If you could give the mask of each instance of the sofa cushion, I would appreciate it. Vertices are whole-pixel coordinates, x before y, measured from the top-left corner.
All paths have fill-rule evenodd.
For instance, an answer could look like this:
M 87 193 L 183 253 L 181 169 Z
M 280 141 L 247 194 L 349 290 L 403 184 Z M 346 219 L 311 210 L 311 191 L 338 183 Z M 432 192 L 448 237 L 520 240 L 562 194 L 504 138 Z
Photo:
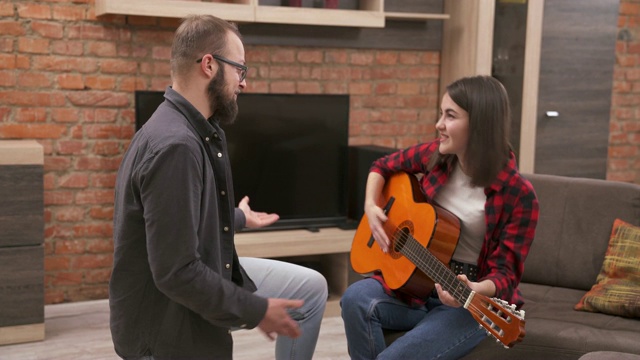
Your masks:
M 618 219 L 614 223 L 609 244 L 601 270 L 596 282 L 590 291 L 586 293 L 576 305 L 574 309 L 595 312 L 600 312 L 615 315 L 630 317 L 640 317 L 640 228 Z
M 577 289 L 587 291 L 591 289 L 601 269 L 611 230 L 611 226 L 617 217 L 635 225 L 640 225 L 640 185 L 619 182 L 538 174 L 526 174 L 537 194 L 540 207 L 540 215 L 535 237 L 529 254 L 525 262 L 525 269 L 522 281 L 526 282 Z
M 519 284 L 526 302 L 522 308 L 525 312 L 525 328 L 526 334 L 522 342 L 509 349 L 505 349 L 490 338 L 483 342 L 470 354 L 463 359 L 554 359 L 577 359 L 584 354 L 593 351 L 617 351 L 640 354 L 640 343 L 637 339 L 640 332 L 640 320 L 626 318 L 599 313 L 576 311 L 573 308 L 586 291 L 526 283 Z

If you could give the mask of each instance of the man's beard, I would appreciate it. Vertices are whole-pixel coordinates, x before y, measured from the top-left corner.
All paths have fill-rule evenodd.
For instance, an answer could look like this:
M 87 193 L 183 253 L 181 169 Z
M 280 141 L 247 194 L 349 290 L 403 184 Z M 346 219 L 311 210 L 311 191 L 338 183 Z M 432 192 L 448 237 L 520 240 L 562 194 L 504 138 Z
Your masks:
M 238 114 L 238 108 L 237 103 L 233 96 L 227 97 L 226 94 L 227 94 L 225 86 L 225 75 L 222 66 L 220 66 L 214 78 L 210 82 L 207 88 L 211 110 L 214 118 L 222 124 L 225 125 L 232 124 L 235 120 Z

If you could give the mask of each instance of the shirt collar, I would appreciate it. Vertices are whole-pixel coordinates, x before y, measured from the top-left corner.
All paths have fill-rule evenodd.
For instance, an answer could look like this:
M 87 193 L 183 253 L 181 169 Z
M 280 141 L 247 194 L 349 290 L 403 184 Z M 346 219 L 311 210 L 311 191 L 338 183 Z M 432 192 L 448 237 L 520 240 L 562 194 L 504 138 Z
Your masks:
M 207 119 L 187 100 L 179 93 L 168 86 L 164 94 L 165 99 L 174 105 L 185 117 L 193 128 L 202 139 L 208 138 L 217 132 L 216 128 L 211 124 L 215 122 L 211 119 Z

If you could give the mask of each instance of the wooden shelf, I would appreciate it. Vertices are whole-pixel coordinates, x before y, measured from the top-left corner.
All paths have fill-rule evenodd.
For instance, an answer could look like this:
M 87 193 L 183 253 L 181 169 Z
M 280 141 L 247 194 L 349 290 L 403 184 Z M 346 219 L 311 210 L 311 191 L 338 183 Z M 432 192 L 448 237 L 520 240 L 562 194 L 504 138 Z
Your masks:
M 385 19 L 384 14 L 380 11 L 331 9 L 273 6 L 257 6 L 255 21 L 259 23 L 271 23 L 286 24 L 309 25 L 339 26 L 381 28 L 385 27 Z
M 274 6 L 262 6 L 258 4 L 258 0 L 237 0 L 233 3 L 204 2 L 198 1 L 170 0 L 95 0 L 96 16 L 111 15 L 129 15 L 159 17 L 182 18 L 190 14 L 210 14 L 233 22 L 250 22 L 307 25 L 316 25 L 383 28 L 385 24 L 385 19 L 383 11 L 383 0 L 370 0 L 362 1 L 361 10 L 352 10 Z
M 417 13 L 393 12 L 384 12 L 384 15 L 387 20 L 417 21 L 436 20 L 446 20 L 451 17 L 447 14 L 439 14 Z
M 194 1 L 162 0 L 130 0 L 126 1 L 118 0 L 95 0 L 96 16 L 109 15 L 109 14 L 178 18 L 182 18 L 191 14 L 210 14 L 234 22 L 253 22 L 255 19 L 255 7 L 248 3 L 217 3 Z
M 270 258 L 275 257 L 299 256 L 310 255 L 327 254 L 346 253 L 350 252 L 352 241 L 356 230 L 343 230 L 336 228 L 323 228 L 316 232 L 301 230 L 263 231 L 238 233 L 235 237 L 235 244 L 239 256 Z

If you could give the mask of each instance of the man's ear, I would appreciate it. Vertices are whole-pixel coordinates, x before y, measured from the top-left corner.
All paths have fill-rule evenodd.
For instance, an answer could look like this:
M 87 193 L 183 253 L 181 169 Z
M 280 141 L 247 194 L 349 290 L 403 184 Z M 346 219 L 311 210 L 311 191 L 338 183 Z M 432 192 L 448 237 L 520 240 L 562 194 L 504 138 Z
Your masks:
M 207 77 L 212 78 L 214 77 L 216 72 L 217 72 L 217 67 L 218 65 L 214 58 L 210 55 L 205 55 L 199 65 L 200 65 L 200 69 Z

